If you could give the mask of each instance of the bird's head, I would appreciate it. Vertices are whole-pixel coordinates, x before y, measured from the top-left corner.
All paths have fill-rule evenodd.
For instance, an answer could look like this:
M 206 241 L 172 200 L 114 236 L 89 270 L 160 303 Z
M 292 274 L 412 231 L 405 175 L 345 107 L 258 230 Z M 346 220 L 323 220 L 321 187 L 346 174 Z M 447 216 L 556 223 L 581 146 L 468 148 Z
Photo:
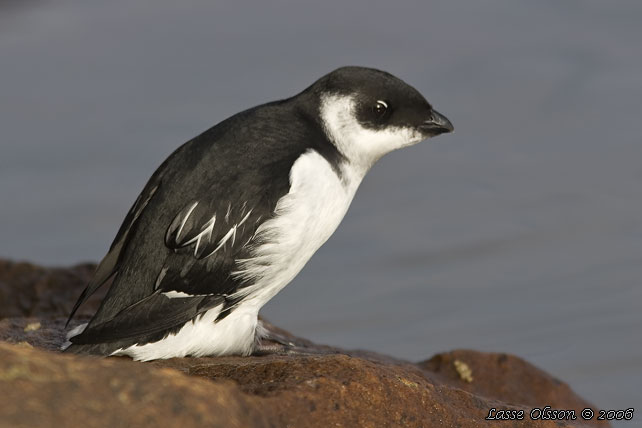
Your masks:
M 433 109 L 431 105 L 417 90 L 391 74 L 374 69 L 359 67 L 342 67 L 321 78 L 305 91 L 314 95 L 318 102 L 318 113 L 325 133 L 341 153 L 350 162 L 368 168 L 385 154 L 397 149 L 415 144 L 425 139 L 444 133 L 452 132 L 454 128 L 448 119 Z

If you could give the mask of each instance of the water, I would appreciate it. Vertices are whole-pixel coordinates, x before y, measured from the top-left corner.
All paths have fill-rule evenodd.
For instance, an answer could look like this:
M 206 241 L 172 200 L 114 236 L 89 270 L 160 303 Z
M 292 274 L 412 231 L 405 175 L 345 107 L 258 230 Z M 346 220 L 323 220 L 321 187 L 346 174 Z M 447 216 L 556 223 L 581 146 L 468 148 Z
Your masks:
M 123 217 L 154 168 L 179 144 L 231 114 L 254 105 L 294 94 L 331 69 L 349 63 L 387 69 L 415 86 L 454 123 L 457 132 L 387 156 L 370 172 L 339 229 L 292 284 L 263 310 L 276 324 L 316 341 L 352 348 L 366 348 L 417 361 L 456 347 L 516 353 L 571 384 L 574 389 L 603 408 L 639 408 L 642 403 L 642 130 L 642 5 L 639 1 L 601 2 L 597 1 L 373 2 L 360 1 L 349 4 L 335 0 L 303 5 L 293 2 L 215 4 L 211 2 L 72 2 L 0 2 L 0 195 L 0 256 L 59 266 L 102 257 Z

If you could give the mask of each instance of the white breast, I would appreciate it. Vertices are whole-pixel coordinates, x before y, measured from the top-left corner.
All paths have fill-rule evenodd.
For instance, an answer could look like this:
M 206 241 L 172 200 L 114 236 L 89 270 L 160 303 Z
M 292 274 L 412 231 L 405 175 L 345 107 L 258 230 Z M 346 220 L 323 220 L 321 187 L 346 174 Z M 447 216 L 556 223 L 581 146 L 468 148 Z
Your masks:
M 274 218 L 263 223 L 257 231 L 257 243 L 252 252 L 252 257 L 238 262 L 239 270 L 234 274 L 253 285 L 237 292 L 246 297 L 243 303 L 261 307 L 296 276 L 311 257 L 334 232 L 344 216 L 363 177 L 362 174 L 344 165 L 340 177 L 325 158 L 315 151 L 311 150 L 300 157 L 294 164 L 290 174 L 291 187 L 289 193 L 280 199 L 277 204 Z

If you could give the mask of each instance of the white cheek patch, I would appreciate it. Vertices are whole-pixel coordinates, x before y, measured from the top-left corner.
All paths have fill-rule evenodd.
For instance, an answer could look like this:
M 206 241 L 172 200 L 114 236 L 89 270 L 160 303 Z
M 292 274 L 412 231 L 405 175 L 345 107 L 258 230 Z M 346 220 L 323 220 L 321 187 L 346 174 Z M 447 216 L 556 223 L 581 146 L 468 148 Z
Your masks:
M 320 113 L 325 129 L 339 151 L 353 163 L 368 168 L 385 154 L 397 149 L 415 144 L 426 138 L 418 131 L 408 127 L 388 127 L 382 130 L 375 130 L 364 128 L 355 117 L 355 102 L 353 96 L 337 95 L 326 95 L 322 97 Z

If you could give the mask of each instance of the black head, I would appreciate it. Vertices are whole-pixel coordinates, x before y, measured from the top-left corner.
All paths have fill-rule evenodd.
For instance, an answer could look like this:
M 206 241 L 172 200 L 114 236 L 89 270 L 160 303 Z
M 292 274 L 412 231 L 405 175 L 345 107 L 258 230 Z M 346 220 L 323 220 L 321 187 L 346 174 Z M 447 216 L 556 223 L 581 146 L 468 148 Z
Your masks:
M 389 151 L 414 144 L 426 138 L 453 131 L 453 126 L 448 119 L 433 109 L 431 105 L 416 89 L 389 73 L 374 69 L 361 67 L 342 67 L 324 76 L 307 89 L 302 94 L 312 95 L 318 100 L 319 112 L 326 132 L 339 150 L 350 158 L 355 157 L 371 163 Z
M 346 66 L 338 69 L 321 78 L 310 88 L 320 92 L 354 96 L 356 117 L 363 126 L 373 129 L 382 129 L 388 126 L 415 127 L 423 129 L 427 137 L 453 131 L 453 127 L 449 120 L 439 113 L 435 111 L 425 97 L 413 87 L 389 73 L 375 69 L 355 66 Z

